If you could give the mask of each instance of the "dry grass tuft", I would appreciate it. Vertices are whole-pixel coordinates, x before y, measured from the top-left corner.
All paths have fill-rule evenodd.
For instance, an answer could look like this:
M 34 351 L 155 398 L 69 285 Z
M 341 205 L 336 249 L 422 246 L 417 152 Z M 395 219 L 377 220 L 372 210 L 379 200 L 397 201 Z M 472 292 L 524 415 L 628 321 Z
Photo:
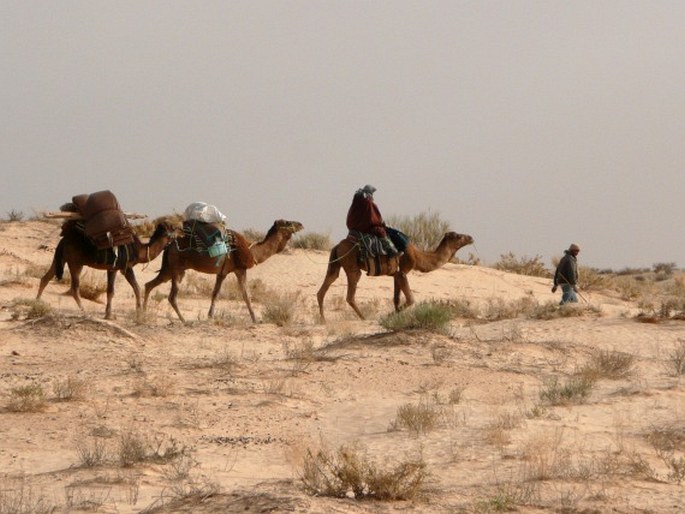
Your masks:
M 7 406 L 7 411 L 18 413 L 23 413 L 40 412 L 44 410 L 47 404 L 46 397 L 43 387 L 39 384 L 32 384 L 11 389 L 9 402 Z
M 592 355 L 591 362 L 581 369 L 580 374 L 587 376 L 591 380 L 595 380 L 604 378 L 614 380 L 627 378 L 634 374 L 635 370 L 635 356 L 626 352 L 603 350 L 597 350 Z
M 49 514 L 59 511 L 58 505 L 49 502 L 44 495 L 36 493 L 31 485 L 23 475 L 22 477 L 12 478 L 4 477 L 0 478 L 0 514 Z
M 299 234 L 292 238 L 290 242 L 291 247 L 302 249 L 327 251 L 332 248 L 330 237 L 331 236 L 317 233 L 305 233 L 303 234 Z
M 552 274 L 546 269 L 542 261 L 542 257 L 538 255 L 534 257 L 516 257 L 514 253 L 510 252 L 500 256 L 500 260 L 494 264 L 494 268 L 499 270 L 522 275 L 550 278 Z
M 372 499 L 389 501 L 408 500 L 417 498 L 425 489 L 425 482 L 428 476 L 425 463 L 422 459 L 401 461 L 389 469 L 383 469 L 369 459 L 358 446 L 341 446 L 336 452 L 321 450 L 314 454 L 308 449 L 299 474 L 306 491 L 313 495 L 357 499 Z
M 69 401 L 84 400 L 90 388 L 87 381 L 71 376 L 64 379 L 58 380 L 53 383 L 53 392 L 56 400 L 65 402 Z
M 262 315 L 264 322 L 273 323 L 280 327 L 288 326 L 293 323 L 300 297 L 299 293 L 286 293 L 282 294 L 278 294 L 265 303 Z
M 543 388 L 539 391 L 539 397 L 544 405 L 558 405 L 581 404 L 585 402 L 591 391 L 594 385 L 594 377 L 581 374 L 574 376 L 568 378 L 565 382 L 561 383 L 557 377 L 545 381 Z
M 672 371 L 675 376 L 685 375 L 685 339 L 680 339 L 676 345 L 667 356 L 667 362 L 671 371 Z
M 430 402 L 420 402 L 416 404 L 408 403 L 399 407 L 396 415 L 396 419 L 391 423 L 390 430 L 407 429 L 417 435 L 428 432 L 437 426 L 442 413 L 438 406 Z

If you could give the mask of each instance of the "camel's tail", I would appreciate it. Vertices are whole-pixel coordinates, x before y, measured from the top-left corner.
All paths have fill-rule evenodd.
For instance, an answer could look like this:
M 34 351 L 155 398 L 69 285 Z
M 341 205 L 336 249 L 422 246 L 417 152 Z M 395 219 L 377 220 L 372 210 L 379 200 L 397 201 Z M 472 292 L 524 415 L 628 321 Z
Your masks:
M 58 244 L 56 248 L 53 260 L 55 268 L 55 275 L 57 280 L 62 280 L 64 273 L 64 250 L 65 240 L 61 239 Z

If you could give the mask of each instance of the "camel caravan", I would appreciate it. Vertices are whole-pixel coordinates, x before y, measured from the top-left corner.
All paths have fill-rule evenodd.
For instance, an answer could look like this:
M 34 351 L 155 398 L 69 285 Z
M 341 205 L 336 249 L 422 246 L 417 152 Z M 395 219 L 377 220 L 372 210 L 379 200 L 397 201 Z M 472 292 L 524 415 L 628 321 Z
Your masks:
M 216 276 L 207 317 L 214 317 L 216 301 L 225 278 L 231 273 L 235 274 L 239 290 L 253 323 L 257 321 L 247 290 L 247 270 L 284 250 L 292 236 L 304 228 L 300 222 L 277 219 L 260 242 L 250 243 L 244 235 L 226 227 L 226 217 L 215 206 L 200 202 L 191 203 L 185 210 L 181 226 L 167 218 L 160 218 L 147 243 L 141 242 L 129 220 L 146 216 L 122 211 L 118 201 L 111 191 L 105 191 L 75 196 L 56 213 L 46 213 L 44 217 L 64 219 L 59 240 L 50 267 L 41 279 L 37 295 L 38 300 L 52 278 L 63 279 L 65 263 L 71 275 L 70 292 L 81 311 L 80 276 L 84 266 L 107 271 L 107 299 L 104 319 L 111 319 L 116 273 L 121 272 L 133 289 L 137 313 L 146 310 L 151 292 L 159 285 L 171 281 L 168 300 L 181 322 L 186 322 L 177 302 L 179 286 L 187 269 Z M 317 293 L 320 318 L 325 322 L 324 305 L 325 294 L 344 269 L 347 279 L 347 302 L 360 318 L 365 319 L 355 300 L 356 287 L 364 271 L 370 276 L 392 276 L 394 281 L 393 305 L 396 311 L 412 305 L 415 301 L 406 275 L 411 271 L 431 272 L 449 262 L 460 248 L 473 243 L 473 237 L 448 231 L 434 251 L 423 251 L 413 244 L 405 234 L 385 225 L 373 200 L 373 187 L 368 185 L 356 192 L 347 217 L 348 236 L 332 248 L 323 283 Z M 162 253 L 162 264 L 156 276 L 146 283 L 142 296 L 133 268 L 136 264 L 154 261 Z M 406 298 L 401 306 L 401 295 Z

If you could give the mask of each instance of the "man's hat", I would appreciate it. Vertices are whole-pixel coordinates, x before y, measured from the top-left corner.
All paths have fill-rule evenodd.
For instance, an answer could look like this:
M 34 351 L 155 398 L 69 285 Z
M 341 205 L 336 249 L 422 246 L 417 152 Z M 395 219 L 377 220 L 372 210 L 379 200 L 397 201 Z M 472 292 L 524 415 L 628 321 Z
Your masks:
M 376 189 L 374 186 L 367 184 L 362 189 L 363 192 L 369 195 L 373 195 L 376 190 Z
M 571 251 L 580 251 L 580 247 L 575 243 L 570 245 L 568 250 Z

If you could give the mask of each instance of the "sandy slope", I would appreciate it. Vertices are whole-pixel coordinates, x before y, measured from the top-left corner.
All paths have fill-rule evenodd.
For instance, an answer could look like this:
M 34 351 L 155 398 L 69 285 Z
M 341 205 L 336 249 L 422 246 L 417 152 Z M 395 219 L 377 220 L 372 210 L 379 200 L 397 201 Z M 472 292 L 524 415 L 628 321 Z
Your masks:
M 36 271 L 48 268 L 60 229 L 50 222 L 2 223 L 0 227 L 0 512 L 19 496 L 36 505 L 38 497 L 61 511 L 138 512 L 147 508 L 183 512 L 486 512 L 509 506 L 523 512 L 684 512 L 685 493 L 646 437 L 658 429 L 676 434 L 672 457 L 682 459 L 685 449 L 685 389 L 682 377 L 672 376 L 667 356 L 685 337 L 685 325 L 678 321 L 644 325 L 635 321 L 636 305 L 597 293 L 584 293 L 601 316 L 588 311 L 584 316 L 545 321 L 523 318 L 486 323 L 457 319 L 447 336 L 425 332 L 387 333 L 377 322 L 391 307 L 391 279 L 362 277 L 357 297 L 373 315 L 369 321 L 358 321 L 344 303 L 345 277 L 332 286 L 327 298 L 328 324 L 317 323 L 315 293 L 324 275 L 328 254 L 291 249 L 250 271 L 249 280 L 264 289 L 293 295 L 298 320 L 286 328 L 262 322 L 252 326 L 243 303 L 221 298 L 218 324 L 206 320 L 208 297 L 182 291 L 179 302 L 191 324 L 178 324 L 164 297 L 169 285 L 161 286 L 152 302 L 152 316 L 144 323 L 135 322 L 132 291 L 119 277 L 113 306 L 118 319 L 105 323 L 102 304 L 85 301 L 85 315 L 65 293 L 67 284 L 50 283 L 43 298 L 57 315 L 27 321 L 13 305 L 17 299 L 33 299 L 37 289 Z M 337 448 L 342 444 L 359 444 L 379 464 L 422 457 L 431 475 L 429 495 L 413 502 L 377 502 L 312 497 L 304 492 L 296 475 L 307 449 Z M 509 274 L 487 268 L 450 264 L 433 273 L 409 275 L 417 301 L 468 299 L 474 306 L 532 296 L 539 304 L 555 300 L 547 280 Z M 585 404 L 540 408 L 539 392 L 552 377 L 565 380 L 590 360 L 596 350 L 630 352 L 635 358 L 635 371 L 628 379 L 599 379 Z M 158 442 L 159 451 L 182 447 L 191 458 L 159 460 L 124 468 L 118 461 L 123 435 Z M 401 405 L 437 400 L 441 415 L 437 428 L 420 435 L 391 428 Z M 8 409 L 13 389 L 39 383 L 49 398 L 43 412 L 15 413 Z M 87 386 L 81 400 L 56 402 L 55 388 L 69 379 Z M 84 457 L 98 447 L 104 452 L 103 464 L 84 467 Z M 136 271 L 141 284 L 153 277 L 160 260 Z M 218 493 L 200 502 L 190 489 L 206 490 L 215 485 Z M 212 278 L 189 273 L 187 283 L 210 284 Z M 460 391 L 460 402 L 450 403 L 448 398 Z M 264 304 L 255 301 L 260 320 Z

